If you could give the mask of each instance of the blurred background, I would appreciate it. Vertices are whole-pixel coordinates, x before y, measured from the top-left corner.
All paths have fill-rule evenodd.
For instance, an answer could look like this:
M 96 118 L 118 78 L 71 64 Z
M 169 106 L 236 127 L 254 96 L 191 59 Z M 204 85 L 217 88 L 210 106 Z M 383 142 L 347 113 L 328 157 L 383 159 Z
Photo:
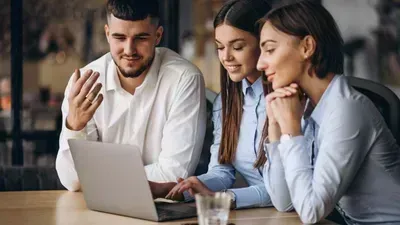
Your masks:
M 61 188 L 54 169 L 55 158 L 58 150 L 58 137 L 61 127 L 61 114 L 60 107 L 67 82 L 75 68 L 81 67 L 109 51 L 104 32 L 105 17 L 104 0 L 0 0 L 0 185 L 0 190 L 25 190 Z M 400 96 L 400 0 L 319 0 L 331 12 L 337 22 L 345 41 L 345 74 L 375 81 L 384 84 Z M 204 75 L 207 88 L 219 93 L 219 61 L 216 54 L 212 22 L 215 15 L 226 0 L 161 0 L 162 23 L 166 30 L 161 44 L 176 51 L 199 67 Z

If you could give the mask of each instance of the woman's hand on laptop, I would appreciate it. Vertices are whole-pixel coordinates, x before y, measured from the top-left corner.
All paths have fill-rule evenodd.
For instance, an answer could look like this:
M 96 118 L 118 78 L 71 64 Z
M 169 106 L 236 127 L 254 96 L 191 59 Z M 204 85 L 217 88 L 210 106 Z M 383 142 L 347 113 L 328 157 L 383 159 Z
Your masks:
M 176 200 L 184 199 L 183 192 L 188 191 L 191 196 L 193 196 L 197 193 L 199 193 L 207 195 L 214 195 L 214 192 L 213 192 L 200 181 L 196 176 L 192 176 L 184 180 L 185 179 L 179 178 L 178 180 L 178 184 L 174 187 L 172 189 L 165 198 L 169 199 Z
M 161 183 L 149 181 L 149 185 L 152 193 L 153 199 L 160 198 L 165 198 L 166 195 L 174 188 L 177 183 L 175 182 L 171 182 Z
M 102 94 L 99 94 L 102 86 L 100 83 L 95 84 L 99 77 L 99 73 L 91 70 L 86 71 L 82 77 L 80 74 L 80 70 L 76 69 L 72 79 L 72 83 L 71 90 L 68 97 L 69 109 L 66 121 L 66 125 L 68 129 L 76 131 L 82 130 L 86 125 L 92 118 L 95 112 L 100 105 L 103 100 Z

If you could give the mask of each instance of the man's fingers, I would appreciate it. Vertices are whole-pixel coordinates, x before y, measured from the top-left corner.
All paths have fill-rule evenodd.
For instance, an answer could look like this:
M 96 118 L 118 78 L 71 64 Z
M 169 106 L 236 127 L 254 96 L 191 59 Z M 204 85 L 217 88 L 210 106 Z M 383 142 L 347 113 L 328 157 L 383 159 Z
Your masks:
M 94 113 L 100 105 L 102 103 L 103 99 L 103 95 L 101 94 L 99 94 L 96 100 L 92 102 L 91 106 L 89 107 L 89 111 L 94 114 Z
M 75 69 L 74 74 L 72 80 L 72 85 L 76 85 L 74 84 L 79 80 L 80 76 L 80 70 L 79 69 Z
M 99 74 L 98 72 L 94 72 L 90 77 L 84 84 L 81 89 L 80 93 L 79 94 L 79 98 L 81 99 L 87 96 L 90 91 L 92 90 L 93 86 L 97 80 L 99 76 Z
M 100 91 L 102 87 L 101 83 L 98 83 L 93 89 L 85 98 L 81 105 L 82 109 L 86 110 L 88 108 L 92 105 L 96 98 L 96 97 Z
M 102 85 L 103 84 L 99 83 L 93 88 L 93 90 L 85 97 L 92 102 L 93 102 L 100 91 L 102 87 Z
M 73 96 L 74 97 L 80 94 L 81 90 L 83 86 L 89 78 L 93 73 L 93 71 L 92 70 L 88 70 L 82 75 L 84 76 L 80 76 L 80 77 L 75 83 L 72 88 Z
M 72 77 L 72 82 L 71 87 L 70 96 L 73 97 L 77 96 L 79 94 L 79 90 L 77 89 L 76 88 L 76 84 L 80 77 L 80 71 L 79 69 L 75 69 L 75 70 Z

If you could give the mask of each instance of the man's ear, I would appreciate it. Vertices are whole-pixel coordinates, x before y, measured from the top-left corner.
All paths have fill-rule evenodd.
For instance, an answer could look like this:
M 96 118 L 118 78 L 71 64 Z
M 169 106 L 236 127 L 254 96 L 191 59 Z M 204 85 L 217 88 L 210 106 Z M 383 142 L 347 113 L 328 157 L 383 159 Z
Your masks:
M 109 44 L 110 42 L 109 38 L 110 36 L 110 32 L 108 24 L 105 24 L 104 28 L 106 37 L 108 42 Z
M 160 26 L 157 28 L 156 35 L 156 45 L 160 45 L 159 44 L 161 41 L 163 33 L 163 28 L 164 27 Z

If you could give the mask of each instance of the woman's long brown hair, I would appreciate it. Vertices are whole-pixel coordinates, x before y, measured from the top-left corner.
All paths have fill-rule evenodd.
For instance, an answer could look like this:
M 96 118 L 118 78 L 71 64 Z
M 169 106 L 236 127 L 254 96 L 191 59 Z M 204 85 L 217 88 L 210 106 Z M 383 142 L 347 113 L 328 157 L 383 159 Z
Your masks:
M 265 164 L 267 160 L 266 156 L 264 152 L 264 143 L 268 136 L 268 117 L 266 116 L 265 122 L 263 127 L 262 134 L 259 145 L 258 152 L 258 156 L 256 162 L 255 161 L 254 166 L 255 168 L 259 168 L 261 167 Z M 264 97 L 268 94 L 272 92 L 272 83 L 269 82 L 264 74 L 262 74 L 262 85 L 264 93 Z
M 241 82 L 232 82 L 229 78 L 226 70 L 221 65 L 221 75 L 220 79 L 221 83 L 222 112 L 222 131 L 219 155 L 219 163 L 224 164 L 229 164 L 233 162 L 239 137 L 240 127 L 243 109 L 243 101 L 242 86 Z M 266 163 L 267 159 L 264 150 L 264 142 L 268 136 L 268 117 L 266 117 L 263 128 L 258 150 L 258 154 L 256 162 L 254 164 L 254 168 L 260 168 Z M 262 73 L 262 85 L 264 93 L 264 97 L 268 94 L 272 92 L 272 82 L 271 84 Z M 224 148 L 224 152 L 220 150 Z M 233 132 L 229 134 L 230 130 Z
M 235 158 L 238 141 L 243 110 L 243 105 L 244 97 L 242 91 L 242 82 L 232 82 L 223 66 L 221 64 L 220 75 L 222 109 L 222 128 L 218 159 L 220 164 L 232 164 Z M 223 6 L 214 19 L 214 28 L 224 24 L 232 26 L 241 30 L 249 32 L 258 38 L 258 30 L 255 23 L 267 13 L 272 7 L 264 0 L 231 0 Z
M 234 82 L 229 78 L 226 70 L 221 66 L 221 74 L 220 78 L 221 88 L 222 110 L 222 130 L 220 146 L 219 157 L 219 163 L 224 164 L 230 164 L 234 161 L 238 141 L 239 137 L 240 127 L 243 109 L 243 101 L 242 86 L 241 82 Z

